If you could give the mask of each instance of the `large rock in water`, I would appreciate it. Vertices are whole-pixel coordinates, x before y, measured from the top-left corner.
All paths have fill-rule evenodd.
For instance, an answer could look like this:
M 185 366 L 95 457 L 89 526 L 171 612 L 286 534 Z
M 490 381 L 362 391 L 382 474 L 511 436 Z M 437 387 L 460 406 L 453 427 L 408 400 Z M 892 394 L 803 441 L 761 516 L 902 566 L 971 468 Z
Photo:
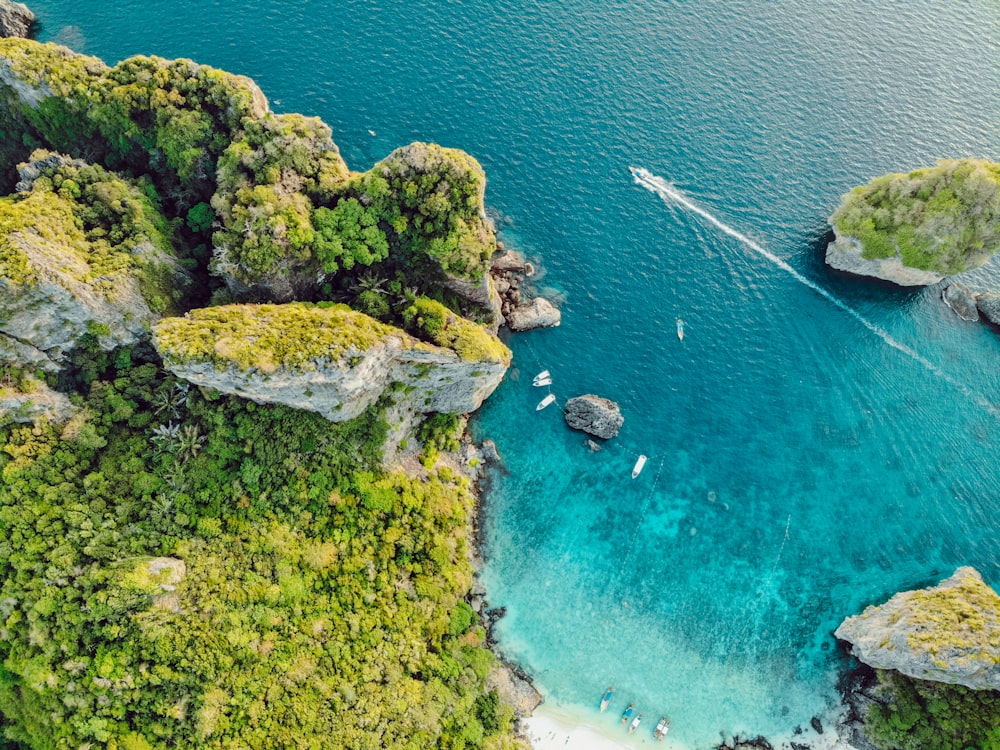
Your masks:
M 835 636 L 851 643 L 853 655 L 873 668 L 895 670 L 911 678 L 961 685 L 974 689 L 1000 689 L 1000 596 L 984 583 L 979 573 L 970 567 L 962 567 L 951 577 L 935 587 L 895 594 L 885 605 L 868 607 L 861 615 L 847 618 L 836 630 Z
M 35 20 L 35 14 L 24 4 L 7 0 L 0 0 L 0 37 L 27 37 L 29 31 Z
M 618 405 L 612 401 L 592 394 L 572 398 L 567 402 L 564 413 L 567 424 L 572 428 L 581 430 L 597 437 L 608 439 L 617 435 L 624 421 Z
M 558 326 L 561 322 L 561 312 L 543 297 L 533 299 L 529 304 L 520 306 L 510 311 L 506 317 L 506 322 L 509 328 L 514 331 L 523 331 Z
M 476 410 L 501 381 L 510 361 L 509 352 L 498 340 L 493 351 L 457 350 L 422 342 L 400 330 L 341 305 L 323 307 L 292 303 L 284 305 L 232 305 L 194 310 L 182 318 L 166 318 L 154 327 L 154 343 L 168 369 L 186 380 L 261 403 L 277 403 L 317 412 L 334 422 L 356 418 L 388 391 L 397 407 L 417 412 L 467 413 Z

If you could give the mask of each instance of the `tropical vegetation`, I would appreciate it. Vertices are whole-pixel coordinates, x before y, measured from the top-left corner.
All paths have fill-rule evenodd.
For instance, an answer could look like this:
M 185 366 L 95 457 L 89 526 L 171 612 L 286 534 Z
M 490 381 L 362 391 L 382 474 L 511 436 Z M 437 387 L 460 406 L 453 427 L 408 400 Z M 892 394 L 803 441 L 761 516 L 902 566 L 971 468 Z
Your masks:
M 847 194 L 831 218 L 831 222 L 839 234 L 857 238 L 863 247 L 862 257 L 869 259 L 900 257 L 904 266 L 951 275 L 980 266 L 1000 248 L 1000 163 L 974 159 L 940 160 L 935 167 L 915 170 L 907 174 L 890 174 L 879 177 Z

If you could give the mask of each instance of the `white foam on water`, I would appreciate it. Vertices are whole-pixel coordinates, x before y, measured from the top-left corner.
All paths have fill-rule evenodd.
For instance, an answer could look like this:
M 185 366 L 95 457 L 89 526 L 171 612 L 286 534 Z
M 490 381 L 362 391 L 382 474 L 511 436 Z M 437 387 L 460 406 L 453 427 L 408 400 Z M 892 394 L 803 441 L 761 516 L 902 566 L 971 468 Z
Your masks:
M 700 216 L 726 234 L 732 237 L 790 275 L 796 280 L 819 294 L 838 308 L 852 317 L 890 346 L 913 359 L 930 372 L 950 384 L 972 401 L 986 410 L 995 417 L 1000 418 L 1000 410 L 982 395 L 972 391 L 915 350 L 897 340 L 883 328 L 870 321 L 838 297 L 806 277 L 781 258 L 747 236 L 723 222 L 693 201 L 668 181 L 645 170 L 633 171 L 635 183 L 656 194 L 668 205 L 679 205 Z

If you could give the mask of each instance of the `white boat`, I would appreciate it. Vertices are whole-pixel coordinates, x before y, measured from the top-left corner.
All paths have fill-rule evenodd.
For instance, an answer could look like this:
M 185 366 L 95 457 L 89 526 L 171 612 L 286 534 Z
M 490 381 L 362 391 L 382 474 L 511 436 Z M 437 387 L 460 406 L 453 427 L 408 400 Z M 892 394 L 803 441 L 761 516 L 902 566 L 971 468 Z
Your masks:
M 539 411 L 545 408 L 554 402 L 556 398 L 555 394 L 550 393 L 542 399 L 536 407 L 536 411 Z
M 533 383 L 537 384 L 538 381 L 551 378 L 551 374 L 549 370 L 544 370 L 533 377 Z
M 642 471 L 647 461 L 647 457 L 644 455 L 640 455 L 637 460 L 633 468 L 631 475 L 633 479 L 637 478 Z
M 603 713 L 607 708 L 609 704 L 614 693 L 614 687 L 608 687 L 602 698 L 600 706 L 600 711 Z
M 533 386 L 537 387 L 548 386 L 552 385 L 552 380 L 550 376 L 545 378 L 533 380 Z
M 644 714 L 640 713 L 633 719 L 629 727 L 628 734 L 633 734 L 638 727 Z
M 661 742 L 668 733 L 670 725 L 670 721 L 665 717 L 661 717 L 653 733 L 654 738 Z
M 649 180 L 653 175 L 645 168 L 629 166 L 629 170 L 637 182 Z
M 681 318 L 677 318 L 677 333 L 679 340 L 683 341 L 684 337 L 684 331 L 685 323 Z

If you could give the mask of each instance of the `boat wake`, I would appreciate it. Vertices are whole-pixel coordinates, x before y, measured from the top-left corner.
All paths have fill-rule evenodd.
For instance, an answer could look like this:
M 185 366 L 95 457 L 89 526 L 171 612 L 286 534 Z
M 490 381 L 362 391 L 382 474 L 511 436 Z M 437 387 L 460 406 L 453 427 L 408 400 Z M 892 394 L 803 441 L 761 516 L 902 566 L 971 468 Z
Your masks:
M 995 417 L 1000 418 L 1000 411 L 983 396 L 972 391 L 966 386 L 949 375 L 914 349 L 898 341 L 884 329 L 866 318 L 839 298 L 802 274 L 782 259 L 739 231 L 721 221 L 696 203 L 668 181 L 640 167 L 629 167 L 636 184 L 658 195 L 666 204 L 682 207 L 698 215 L 715 227 L 736 240 L 787 273 L 799 282 L 811 289 L 856 320 L 890 346 L 913 359 L 934 375 L 941 378 L 959 390 L 974 402 L 987 410 Z

